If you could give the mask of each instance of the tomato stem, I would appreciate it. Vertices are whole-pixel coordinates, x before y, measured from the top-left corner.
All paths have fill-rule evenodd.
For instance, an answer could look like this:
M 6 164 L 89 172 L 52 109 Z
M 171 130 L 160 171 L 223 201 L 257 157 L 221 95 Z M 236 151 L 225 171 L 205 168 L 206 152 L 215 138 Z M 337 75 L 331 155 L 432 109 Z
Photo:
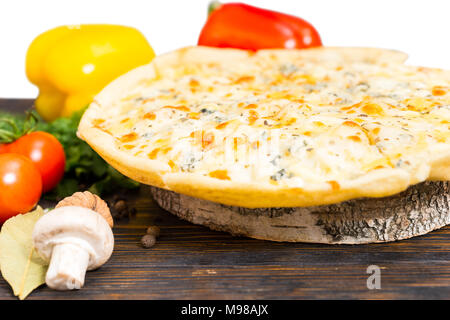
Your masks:
M 0 123 L 1 122 L 5 123 L 10 126 L 15 134 L 16 134 L 20 131 L 19 130 L 17 126 L 14 121 L 13 121 L 9 119 L 2 119 L 4 118 L 0 119 Z
M 0 143 L 8 143 L 13 142 L 15 137 L 14 134 L 7 130 L 1 129 L 0 130 Z
M 13 120 L 6 118 L 0 118 L 0 123 L 8 124 L 9 128 L 0 128 L 0 144 L 11 143 L 23 136 L 35 130 L 38 122 L 39 121 L 36 115 L 32 112 L 27 112 L 27 115 L 21 127 L 19 127 L 17 122 Z

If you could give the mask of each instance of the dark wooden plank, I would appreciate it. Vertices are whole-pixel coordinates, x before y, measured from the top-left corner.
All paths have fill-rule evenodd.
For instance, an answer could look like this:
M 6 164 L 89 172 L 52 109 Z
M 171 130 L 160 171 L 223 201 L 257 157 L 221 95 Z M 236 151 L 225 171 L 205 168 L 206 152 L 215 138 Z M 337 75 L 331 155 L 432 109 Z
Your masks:
M 13 112 L 22 112 L 31 108 L 33 105 L 34 100 L 32 99 L 0 99 L 0 110 L 8 111 Z
M 450 226 L 423 236 L 392 243 L 363 245 L 343 245 L 339 246 L 295 243 L 279 243 L 236 237 L 185 222 L 159 208 L 151 198 L 147 187 L 143 187 L 140 191 L 130 197 L 129 204 L 137 208 L 137 214 L 129 220 L 117 221 L 113 231 L 115 235 L 115 250 L 110 260 L 98 270 L 87 273 L 85 286 L 82 290 L 69 292 L 56 292 L 44 286 L 32 293 L 28 299 L 305 299 L 450 299 Z M 141 247 L 140 239 L 149 224 L 161 227 L 161 235 L 155 247 L 147 249 Z M 365 270 L 373 263 L 381 268 L 381 290 L 368 290 L 366 284 L 368 275 Z M 7 282 L 0 280 L 0 299 L 14 299 Z M 31 105 L 30 101 L 8 101 L 7 105 L 16 110 Z M 0 108 L 7 102 L 0 100 Z

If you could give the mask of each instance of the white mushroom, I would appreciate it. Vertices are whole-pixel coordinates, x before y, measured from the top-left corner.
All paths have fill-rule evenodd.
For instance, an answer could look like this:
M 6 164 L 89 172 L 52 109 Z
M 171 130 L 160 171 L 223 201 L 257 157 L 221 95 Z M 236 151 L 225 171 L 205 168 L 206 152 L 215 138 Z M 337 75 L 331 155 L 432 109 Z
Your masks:
M 86 270 L 92 270 L 97 268 L 104 264 L 112 254 L 114 243 L 114 239 L 112 231 L 105 219 L 98 213 L 94 211 L 83 207 L 75 206 L 65 206 L 53 210 L 46 214 L 36 222 L 32 235 L 34 246 L 39 255 L 45 260 L 50 262 L 46 277 L 46 284 L 53 289 L 64 290 L 80 289 L 84 285 L 84 281 Z

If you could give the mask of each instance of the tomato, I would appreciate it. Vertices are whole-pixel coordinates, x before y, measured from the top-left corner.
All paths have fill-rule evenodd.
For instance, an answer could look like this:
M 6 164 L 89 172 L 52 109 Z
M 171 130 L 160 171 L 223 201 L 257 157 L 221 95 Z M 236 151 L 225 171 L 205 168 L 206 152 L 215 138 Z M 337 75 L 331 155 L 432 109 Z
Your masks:
M 0 144 L 0 154 L 7 153 L 9 152 L 9 148 L 10 144 Z
M 0 223 L 2 223 L 11 217 L 20 213 L 25 213 L 30 211 L 36 205 L 40 198 L 42 191 L 42 180 L 41 175 L 37 168 L 30 159 L 22 155 L 12 153 L 0 154 Z
M 17 153 L 26 156 L 34 163 L 41 174 L 42 178 L 42 184 L 43 192 L 46 192 L 52 189 L 57 185 L 64 175 L 65 163 L 65 155 L 63 147 L 59 141 L 52 135 L 48 133 L 40 131 L 36 131 L 25 135 L 6 146 L 8 152 Z

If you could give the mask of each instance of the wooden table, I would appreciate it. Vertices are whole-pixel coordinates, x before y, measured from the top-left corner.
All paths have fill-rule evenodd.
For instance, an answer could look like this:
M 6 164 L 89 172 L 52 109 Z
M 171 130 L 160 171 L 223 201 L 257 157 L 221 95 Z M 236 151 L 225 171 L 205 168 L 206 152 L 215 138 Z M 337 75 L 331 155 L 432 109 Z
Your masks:
M 115 249 L 110 260 L 98 270 L 87 273 L 85 286 L 82 290 L 69 292 L 56 292 L 44 286 L 34 291 L 27 299 L 450 299 L 450 226 L 423 236 L 392 243 L 351 246 L 347 245 L 338 246 L 295 243 L 279 243 L 236 237 L 185 222 L 159 208 L 151 198 L 147 188 L 143 187 L 129 201 L 137 210 L 136 216 L 129 220 L 118 221 L 114 227 Z M 148 225 L 158 225 L 161 229 L 161 235 L 155 247 L 148 249 L 141 248 L 140 239 Z M 367 269 L 369 265 L 378 265 L 381 270 L 381 289 L 368 290 L 367 285 Z M 22 110 L 32 104 L 31 100 L 0 100 L 0 109 Z M 0 299 L 15 299 L 7 283 L 0 279 Z

